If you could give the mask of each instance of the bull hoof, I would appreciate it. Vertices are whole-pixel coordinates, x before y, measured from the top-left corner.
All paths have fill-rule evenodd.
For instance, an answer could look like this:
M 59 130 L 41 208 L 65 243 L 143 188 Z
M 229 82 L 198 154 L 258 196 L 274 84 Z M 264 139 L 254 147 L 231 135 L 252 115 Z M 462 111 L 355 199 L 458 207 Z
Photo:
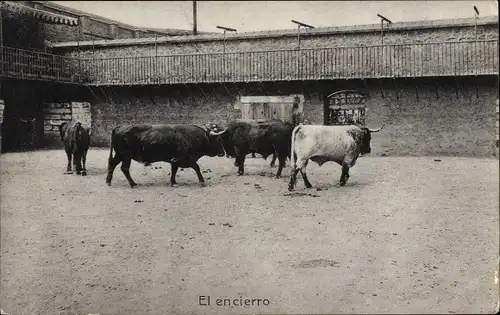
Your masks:
M 63 174 L 73 174 L 73 172 L 71 171 L 67 171 Z
M 83 176 L 86 176 L 87 175 L 86 171 L 84 171 L 80 174 Z
M 340 184 L 341 187 L 346 185 L 346 182 L 345 181 L 341 181 Z
M 106 184 L 109 186 L 111 186 L 111 182 L 106 181 Z
M 77 171 L 76 174 L 79 175 L 82 173 L 79 171 Z
M 204 182 L 199 182 L 199 186 L 202 187 L 206 187 L 206 183 Z
M 171 187 L 177 187 L 177 183 L 171 183 Z
M 293 191 L 294 189 L 294 187 L 293 186 L 289 186 L 288 189 L 288 191 Z
M 306 184 L 305 187 L 309 189 L 313 187 L 312 186 L 311 184 Z
M 135 183 L 133 183 L 129 185 L 131 186 L 129 187 L 133 188 L 138 185 Z

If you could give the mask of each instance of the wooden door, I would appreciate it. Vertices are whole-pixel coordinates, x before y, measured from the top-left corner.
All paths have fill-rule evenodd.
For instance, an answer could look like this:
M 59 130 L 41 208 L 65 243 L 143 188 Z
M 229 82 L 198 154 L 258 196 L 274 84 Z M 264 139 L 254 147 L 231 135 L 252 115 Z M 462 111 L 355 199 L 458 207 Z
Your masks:
M 303 96 L 243 96 L 240 101 L 241 117 L 242 119 L 257 120 L 281 119 L 282 121 L 291 122 L 293 121 L 293 115 L 296 114 L 302 113 L 303 103 Z

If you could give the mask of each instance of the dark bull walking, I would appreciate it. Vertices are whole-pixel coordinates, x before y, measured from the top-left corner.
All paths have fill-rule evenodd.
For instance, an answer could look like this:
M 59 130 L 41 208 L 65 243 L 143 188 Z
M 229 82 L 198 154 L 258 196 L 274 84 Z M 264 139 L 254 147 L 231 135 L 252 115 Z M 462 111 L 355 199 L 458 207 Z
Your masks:
M 235 157 L 235 164 L 238 168 L 238 175 L 243 175 L 246 155 L 250 153 L 256 153 L 261 154 L 265 160 L 269 155 L 273 155 L 272 165 L 277 155 L 279 166 L 275 177 L 280 177 L 286 160 L 290 153 L 290 141 L 293 128 L 292 124 L 278 120 L 274 120 L 259 122 L 247 120 L 235 120 L 229 124 L 223 137 L 224 141 L 224 148 L 229 155 Z
M 300 170 L 306 188 L 311 188 L 312 186 L 307 177 L 306 173 L 306 169 L 309 159 L 321 166 L 328 161 L 333 161 L 342 166 L 342 172 L 339 185 L 344 186 L 349 178 L 349 168 L 354 166 L 359 155 L 363 155 L 371 153 L 371 133 L 378 132 L 384 127 L 374 130 L 365 127 L 361 128 L 354 125 L 333 126 L 313 125 L 299 125 L 293 129 L 291 141 L 291 164 L 292 170 L 288 189 L 293 191 L 296 181 L 297 174 Z
M 203 155 L 224 157 L 224 150 L 221 136 L 226 130 L 210 129 L 194 125 L 164 125 L 148 125 L 120 126 L 113 128 L 111 136 L 111 144 L 106 183 L 110 186 L 114 170 L 121 161 L 121 169 L 132 188 L 137 185 L 130 176 L 129 170 L 132 159 L 146 165 L 161 161 L 171 163 L 171 177 L 170 182 L 173 187 L 176 183 L 176 175 L 179 167 L 194 169 L 202 186 L 205 182 L 197 162 Z M 113 158 L 113 148 L 116 152 Z
M 71 163 L 73 158 L 74 167 L 78 175 L 86 176 L 87 173 L 86 168 L 86 158 L 90 143 L 90 128 L 82 125 L 81 122 L 65 122 L 61 124 L 56 124 L 51 121 L 51 124 L 59 127 L 60 138 L 64 143 L 68 161 L 67 168 L 67 173 L 71 174 L 72 170 Z

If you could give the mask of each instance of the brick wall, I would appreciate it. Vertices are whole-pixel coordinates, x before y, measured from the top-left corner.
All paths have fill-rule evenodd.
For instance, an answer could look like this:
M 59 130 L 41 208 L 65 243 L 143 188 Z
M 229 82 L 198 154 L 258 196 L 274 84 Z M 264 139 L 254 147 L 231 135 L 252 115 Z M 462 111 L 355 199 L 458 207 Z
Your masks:
M 421 79 L 399 80 L 369 80 L 289 83 L 175 86 L 115 87 L 83 89 L 79 93 L 69 92 L 68 97 L 78 101 L 89 101 L 92 105 L 92 145 L 101 146 L 108 146 L 111 129 L 120 124 L 149 123 L 199 123 L 214 122 L 225 124 L 232 119 L 239 118 L 238 101 L 240 95 L 285 95 L 300 94 L 304 95 L 303 118 L 313 124 L 323 124 L 323 95 L 339 90 L 356 89 L 368 95 L 366 117 L 366 124 L 372 127 L 378 127 L 385 123 L 384 131 L 373 138 L 373 155 L 409 156 L 444 155 L 490 157 L 496 154 L 495 134 L 497 87 L 497 78 L 492 77 L 474 78 L 427 80 Z
M 40 23 L 40 31 L 43 37 L 47 40 L 51 42 L 61 42 L 81 40 L 100 40 L 101 38 L 85 34 L 79 34 L 78 27 L 72 27 L 65 25 L 56 25 Z
M 85 23 L 81 31 L 78 30 L 78 27 L 72 27 L 65 25 L 57 25 L 40 23 L 40 32 L 44 39 L 54 43 L 63 42 L 90 41 L 94 40 L 99 41 L 104 38 L 96 36 L 90 34 L 99 34 L 99 35 L 116 39 L 127 39 L 134 38 L 137 36 L 132 29 L 123 28 L 117 25 L 102 23 L 103 22 L 89 20 L 89 22 Z M 150 33 L 139 31 L 137 33 L 140 38 L 155 37 L 155 33 Z
M 223 46 L 222 35 L 219 36 L 182 36 L 168 39 L 162 38 L 155 48 L 154 41 L 149 41 L 149 44 L 136 44 L 132 41 L 116 41 L 114 46 L 109 42 L 102 46 L 98 43 L 94 46 L 81 46 L 81 56 L 85 58 L 101 58 L 135 56 L 153 56 L 157 53 L 159 55 L 207 53 L 222 52 Z M 474 24 L 464 23 L 453 26 L 442 26 L 433 28 L 417 29 L 396 28 L 385 30 L 384 35 L 384 45 L 389 44 L 418 43 L 446 41 L 462 41 L 475 39 Z M 380 29 L 374 28 L 362 31 L 356 31 L 354 26 L 353 30 L 343 32 L 336 30 L 301 35 L 301 48 L 333 47 L 352 46 L 375 45 L 381 44 Z M 260 32 L 256 33 L 244 33 L 236 35 L 228 35 L 226 42 L 226 52 L 256 51 L 261 50 L 293 49 L 297 48 L 297 37 L 293 34 L 278 36 L 270 32 Z M 498 22 L 495 24 L 477 25 L 477 39 L 498 39 Z M 58 46 L 62 53 L 72 55 L 72 47 L 66 47 Z

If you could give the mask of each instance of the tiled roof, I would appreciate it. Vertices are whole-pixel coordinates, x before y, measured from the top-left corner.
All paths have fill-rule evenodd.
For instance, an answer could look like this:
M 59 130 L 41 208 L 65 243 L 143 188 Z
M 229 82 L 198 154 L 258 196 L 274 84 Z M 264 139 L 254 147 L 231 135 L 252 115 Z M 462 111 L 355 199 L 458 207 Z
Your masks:
M 39 9 L 29 5 L 22 2 L 5 1 L 1 1 L 0 5 L 2 9 L 13 12 L 21 13 L 30 15 L 46 23 L 53 24 L 62 24 L 70 26 L 77 26 L 79 22 L 76 18 L 64 15 L 46 11 L 42 9 Z

